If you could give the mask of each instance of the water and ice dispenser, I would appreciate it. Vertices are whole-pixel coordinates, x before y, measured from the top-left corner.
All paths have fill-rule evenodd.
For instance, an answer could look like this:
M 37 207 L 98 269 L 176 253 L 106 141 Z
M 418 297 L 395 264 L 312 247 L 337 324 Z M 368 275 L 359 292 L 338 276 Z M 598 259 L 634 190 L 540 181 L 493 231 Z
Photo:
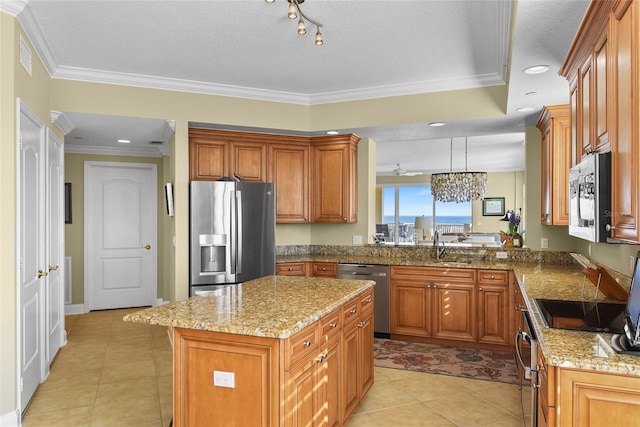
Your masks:
M 227 234 L 199 234 L 200 258 L 200 275 L 223 273 L 226 271 L 226 256 Z

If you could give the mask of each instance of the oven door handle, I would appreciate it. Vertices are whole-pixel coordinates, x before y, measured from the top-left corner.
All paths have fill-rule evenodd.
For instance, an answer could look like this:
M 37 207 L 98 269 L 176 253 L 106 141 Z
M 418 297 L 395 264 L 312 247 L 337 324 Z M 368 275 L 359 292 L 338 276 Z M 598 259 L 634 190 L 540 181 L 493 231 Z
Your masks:
M 521 330 L 517 332 L 515 342 L 516 352 L 516 356 L 520 364 L 524 370 L 524 379 L 531 379 L 532 368 L 524 364 L 520 350 L 520 342 L 524 340 L 531 344 L 531 337 L 524 331 Z

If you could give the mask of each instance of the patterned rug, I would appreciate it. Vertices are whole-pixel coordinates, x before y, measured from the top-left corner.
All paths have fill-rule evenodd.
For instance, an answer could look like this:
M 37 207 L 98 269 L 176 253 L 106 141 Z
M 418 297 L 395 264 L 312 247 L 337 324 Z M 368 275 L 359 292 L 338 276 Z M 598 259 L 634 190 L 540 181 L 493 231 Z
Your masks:
M 374 345 L 375 366 L 462 377 L 515 384 L 519 384 L 514 353 L 452 347 L 375 338 Z

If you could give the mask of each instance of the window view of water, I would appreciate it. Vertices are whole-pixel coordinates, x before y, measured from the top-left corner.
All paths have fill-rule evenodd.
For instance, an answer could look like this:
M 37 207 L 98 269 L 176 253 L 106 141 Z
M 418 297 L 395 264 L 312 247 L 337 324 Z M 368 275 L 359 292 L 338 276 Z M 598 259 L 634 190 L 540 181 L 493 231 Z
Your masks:
M 436 224 L 466 224 L 472 222 L 471 216 L 436 216 Z M 416 216 L 399 216 L 399 223 L 409 223 L 413 224 L 415 220 Z M 394 216 L 390 216 L 384 215 L 384 224 L 394 224 Z

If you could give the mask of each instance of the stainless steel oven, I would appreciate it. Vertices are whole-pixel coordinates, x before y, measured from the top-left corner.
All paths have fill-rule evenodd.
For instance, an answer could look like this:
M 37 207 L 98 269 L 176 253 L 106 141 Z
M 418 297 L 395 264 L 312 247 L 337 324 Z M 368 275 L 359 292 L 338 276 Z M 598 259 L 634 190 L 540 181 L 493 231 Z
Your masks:
M 524 383 L 523 379 L 529 380 L 531 389 L 531 427 L 537 427 L 538 385 L 538 374 L 537 370 L 538 358 L 538 345 L 535 331 L 528 311 L 524 310 L 522 312 L 523 319 L 522 328 L 517 332 L 515 340 L 516 354 L 521 374 L 520 378 L 521 387 Z

